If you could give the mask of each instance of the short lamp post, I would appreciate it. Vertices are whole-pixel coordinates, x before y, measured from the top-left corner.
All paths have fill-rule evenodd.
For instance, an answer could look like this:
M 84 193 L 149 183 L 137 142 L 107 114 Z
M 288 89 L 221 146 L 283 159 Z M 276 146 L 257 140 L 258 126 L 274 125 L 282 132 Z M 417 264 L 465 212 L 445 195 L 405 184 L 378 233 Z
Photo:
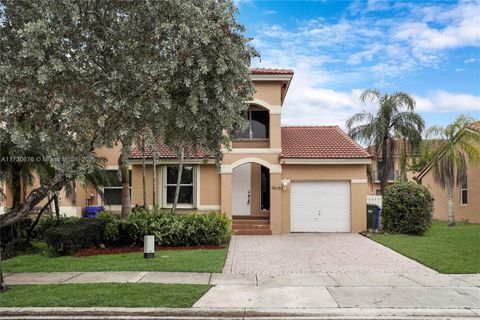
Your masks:
M 145 235 L 144 238 L 144 258 L 147 259 L 152 259 L 154 258 L 155 248 L 155 239 L 154 235 Z

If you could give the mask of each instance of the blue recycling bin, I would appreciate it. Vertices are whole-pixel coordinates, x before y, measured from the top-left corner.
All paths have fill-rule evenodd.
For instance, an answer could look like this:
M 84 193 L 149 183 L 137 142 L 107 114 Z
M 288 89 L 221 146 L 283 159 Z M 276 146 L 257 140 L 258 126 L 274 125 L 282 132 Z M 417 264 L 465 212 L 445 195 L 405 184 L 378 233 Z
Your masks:
M 381 208 L 380 206 L 377 206 L 376 211 L 374 223 L 374 228 L 376 231 L 379 227 L 379 222 L 380 218 Z
M 85 207 L 85 217 L 88 218 L 94 218 L 96 217 L 96 213 L 104 210 L 104 207 L 102 206 L 89 206 Z

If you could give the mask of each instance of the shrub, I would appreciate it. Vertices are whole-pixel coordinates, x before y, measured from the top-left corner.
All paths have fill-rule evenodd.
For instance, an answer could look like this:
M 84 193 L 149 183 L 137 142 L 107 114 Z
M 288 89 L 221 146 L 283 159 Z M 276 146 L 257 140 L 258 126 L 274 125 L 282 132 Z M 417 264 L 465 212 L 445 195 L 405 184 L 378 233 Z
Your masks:
M 119 244 L 123 244 L 131 242 L 130 238 L 128 234 L 128 221 L 124 220 L 118 215 L 111 212 L 104 211 L 96 213 L 96 217 L 98 219 L 105 220 L 105 231 L 104 236 L 107 243 L 114 244 L 112 243 Z
M 0 242 L 4 247 L 8 243 L 13 241 L 17 241 L 25 238 L 30 227 L 32 223 L 32 219 L 26 217 L 20 219 L 12 224 L 0 228 Z
M 384 231 L 395 233 L 416 234 L 420 235 L 424 233 L 430 228 L 433 208 L 433 197 L 427 187 L 418 184 L 414 182 L 398 182 L 386 189 L 383 197 L 382 220 L 382 227 Z
M 102 219 L 90 218 L 82 218 L 75 222 L 49 228 L 45 233 L 45 238 L 51 252 L 56 255 L 69 255 L 80 249 L 100 244 L 104 242 L 104 235 L 106 222 Z
M 43 239 L 45 235 L 45 232 L 50 228 L 56 226 L 71 224 L 78 222 L 80 218 L 78 217 L 73 216 L 69 217 L 61 216 L 59 218 L 58 225 L 57 224 L 57 220 L 56 216 L 48 215 L 46 215 L 41 217 L 37 225 L 34 230 L 35 234 L 34 235 L 35 238 L 39 239 Z
M 184 246 L 207 245 L 219 245 L 225 243 L 230 238 L 230 220 L 224 215 L 213 212 L 206 214 L 197 214 L 193 213 L 183 214 L 172 214 L 153 209 L 155 210 L 140 210 L 129 217 L 126 231 L 128 232 L 130 238 L 137 243 L 142 244 L 144 235 L 154 235 L 157 243 L 163 246 Z

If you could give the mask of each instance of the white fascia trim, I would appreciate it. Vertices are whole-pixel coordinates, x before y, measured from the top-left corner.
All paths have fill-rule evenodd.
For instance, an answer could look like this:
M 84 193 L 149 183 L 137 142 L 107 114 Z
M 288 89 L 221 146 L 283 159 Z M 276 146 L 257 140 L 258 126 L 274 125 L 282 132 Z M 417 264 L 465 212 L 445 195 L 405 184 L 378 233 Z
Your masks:
M 351 184 L 365 184 L 369 181 L 366 179 L 352 179 L 351 182 Z
M 233 148 L 230 150 L 225 149 L 221 151 L 225 153 L 240 154 L 274 154 L 281 153 L 282 149 L 280 148 Z
M 230 173 L 232 173 L 234 168 L 247 163 L 256 163 L 266 167 L 270 170 L 270 173 L 282 173 L 282 169 L 281 165 L 275 164 L 271 164 L 268 162 L 262 159 L 254 157 L 247 157 L 238 160 L 231 164 L 222 164 L 221 167 L 221 171 L 220 169 L 221 174 Z
M 219 211 L 221 209 L 220 205 L 199 205 L 197 208 L 198 210 L 211 211 L 209 210 L 214 211 Z
M 282 164 L 371 164 L 371 159 L 281 159 L 280 162 Z
M 268 74 L 258 74 L 254 75 L 251 75 L 251 80 L 254 81 L 290 81 L 293 76 L 293 74 L 276 74 L 272 75 Z

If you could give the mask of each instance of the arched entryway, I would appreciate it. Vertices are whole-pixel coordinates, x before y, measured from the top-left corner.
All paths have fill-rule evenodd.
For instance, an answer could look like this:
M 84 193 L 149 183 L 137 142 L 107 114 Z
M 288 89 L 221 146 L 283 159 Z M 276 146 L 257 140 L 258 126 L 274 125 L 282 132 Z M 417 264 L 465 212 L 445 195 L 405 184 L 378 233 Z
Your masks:
M 236 234 L 271 234 L 273 230 L 277 231 L 278 219 L 281 219 L 280 207 L 281 203 L 281 193 L 278 187 L 280 183 L 281 167 L 279 164 L 272 164 L 263 159 L 254 157 L 247 157 L 238 160 L 230 164 L 225 164 L 221 166 L 221 171 L 222 175 L 221 180 L 221 195 L 222 211 L 227 213 L 233 219 L 233 229 Z M 276 229 L 272 228 L 272 221 L 274 226 Z

